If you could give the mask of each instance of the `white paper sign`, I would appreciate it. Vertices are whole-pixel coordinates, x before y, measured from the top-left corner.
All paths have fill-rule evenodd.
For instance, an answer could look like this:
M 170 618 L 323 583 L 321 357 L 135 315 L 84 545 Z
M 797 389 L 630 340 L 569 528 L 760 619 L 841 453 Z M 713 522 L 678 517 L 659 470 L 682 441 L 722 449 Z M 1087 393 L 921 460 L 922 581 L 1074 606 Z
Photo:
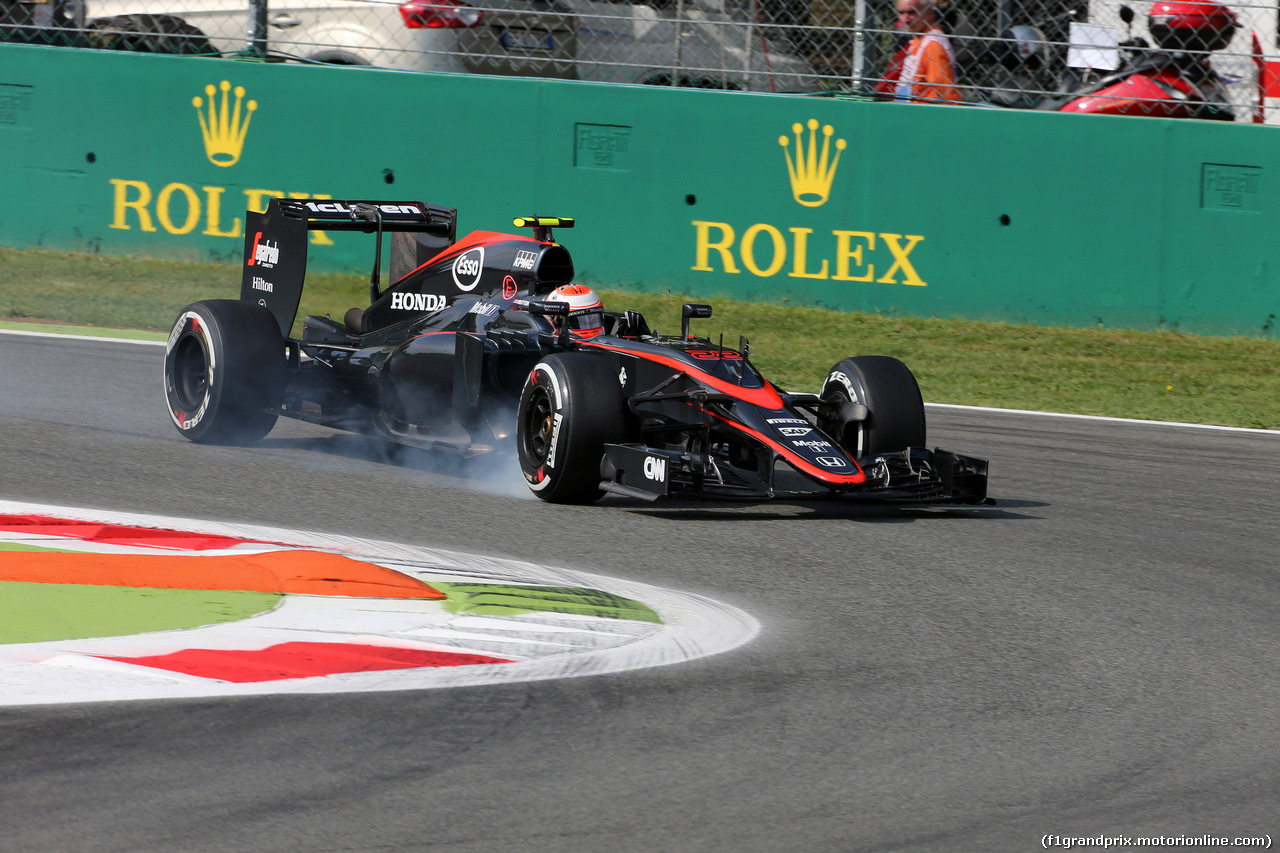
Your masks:
M 1066 64 L 1070 67 L 1077 68 L 1107 70 L 1115 70 L 1120 64 L 1118 30 L 1112 27 L 1100 26 L 1071 22 L 1069 36 L 1070 41 Z

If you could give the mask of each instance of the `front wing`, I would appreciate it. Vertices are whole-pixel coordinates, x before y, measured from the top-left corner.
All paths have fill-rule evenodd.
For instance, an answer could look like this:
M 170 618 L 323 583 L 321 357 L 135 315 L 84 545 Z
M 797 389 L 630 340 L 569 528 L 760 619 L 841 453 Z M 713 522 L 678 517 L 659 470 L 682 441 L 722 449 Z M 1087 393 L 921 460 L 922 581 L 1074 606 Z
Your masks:
M 822 488 L 813 482 L 812 488 L 783 489 L 762 481 L 744 482 L 707 454 L 629 444 L 607 444 L 601 463 L 601 489 L 610 493 L 652 501 L 679 496 L 758 501 L 780 498 L 799 499 L 840 499 L 912 504 L 979 504 L 992 502 L 987 497 L 988 461 L 940 449 L 910 448 L 897 453 L 871 454 L 856 461 L 867 475 L 865 483 L 840 489 Z

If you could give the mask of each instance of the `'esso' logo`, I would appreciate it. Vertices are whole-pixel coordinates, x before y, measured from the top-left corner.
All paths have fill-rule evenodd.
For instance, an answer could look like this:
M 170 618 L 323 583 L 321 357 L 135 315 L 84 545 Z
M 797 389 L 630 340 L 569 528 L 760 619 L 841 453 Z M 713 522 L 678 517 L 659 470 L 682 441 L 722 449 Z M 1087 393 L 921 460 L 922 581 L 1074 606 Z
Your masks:
M 453 280 L 460 291 L 472 291 L 479 282 L 483 266 L 484 252 L 484 247 L 476 247 L 464 253 L 456 258 L 452 268 Z

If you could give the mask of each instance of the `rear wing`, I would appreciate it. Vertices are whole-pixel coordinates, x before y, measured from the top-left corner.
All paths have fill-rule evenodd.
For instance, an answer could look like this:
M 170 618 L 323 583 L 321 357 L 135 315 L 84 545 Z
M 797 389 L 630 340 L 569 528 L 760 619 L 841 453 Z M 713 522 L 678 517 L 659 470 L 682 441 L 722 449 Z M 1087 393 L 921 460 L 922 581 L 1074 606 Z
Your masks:
M 309 230 L 338 231 L 357 231 L 377 234 L 371 287 L 377 295 L 383 231 L 431 234 L 451 244 L 456 238 L 456 209 L 413 201 L 290 199 L 272 198 L 265 212 L 247 211 L 243 270 L 240 300 L 258 303 L 268 308 L 276 319 L 283 337 L 288 337 L 297 312 L 305 277 Z
M 308 230 L 374 232 L 377 221 L 381 222 L 383 231 L 425 232 L 454 238 L 456 226 L 456 209 L 413 201 L 393 201 L 359 200 L 355 201 L 272 199 L 270 204 L 278 206 L 282 213 L 289 218 L 307 220 Z

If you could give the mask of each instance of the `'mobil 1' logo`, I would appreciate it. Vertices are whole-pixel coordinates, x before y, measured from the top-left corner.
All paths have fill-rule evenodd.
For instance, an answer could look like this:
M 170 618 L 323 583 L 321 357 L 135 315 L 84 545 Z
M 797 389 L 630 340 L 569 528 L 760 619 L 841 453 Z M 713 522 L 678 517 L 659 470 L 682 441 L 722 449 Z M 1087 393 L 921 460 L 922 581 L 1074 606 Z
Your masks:
M 695 262 L 692 271 L 738 274 L 743 270 L 760 277 L 773 277 L 789 266 L 786 276 L 791 278 L 927 286 L 908 258 L 916 246 L 924 240 L 924 236 L 862 230 L 833 229 L 810 242 L 815 229 L 802 226 L 779 227 L 766 223 L 749 224 L 741 234 L 728 222 L 695 220 Z M 837 137 L 834 127 L 810 118 L 806 123 L 794 122 L 791 136 L 779 135 L 793 199 L 806 208 L 819 208 L 828 202 L 846 140 Z

